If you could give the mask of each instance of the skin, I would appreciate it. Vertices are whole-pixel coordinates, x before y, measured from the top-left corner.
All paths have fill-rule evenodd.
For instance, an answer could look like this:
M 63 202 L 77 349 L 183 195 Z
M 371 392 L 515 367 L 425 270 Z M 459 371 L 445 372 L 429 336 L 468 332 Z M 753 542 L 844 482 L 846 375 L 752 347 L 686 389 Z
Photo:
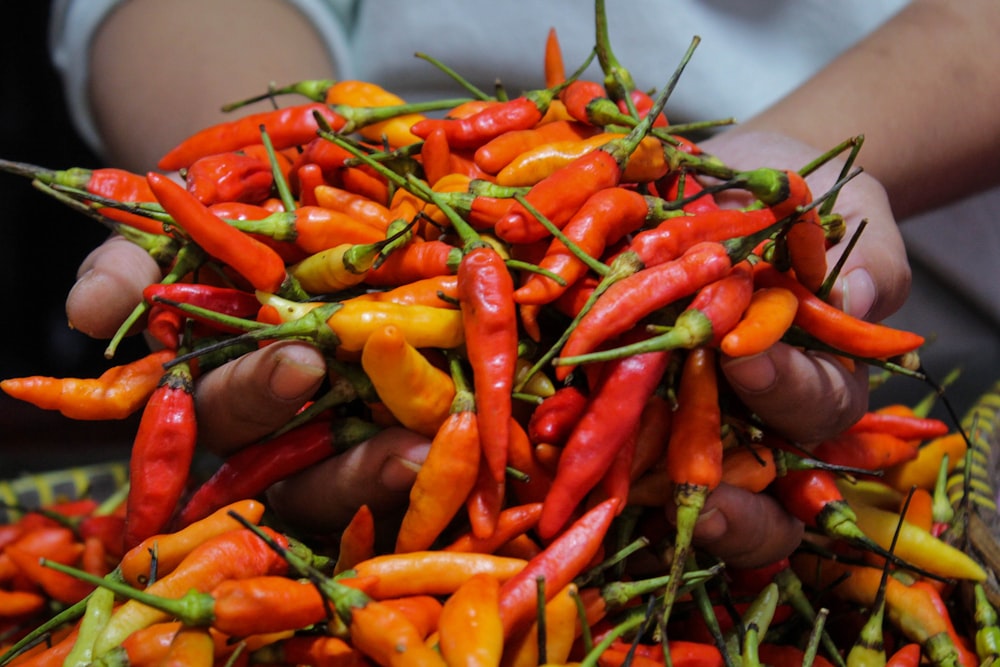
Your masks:
M 851 135 L 866 134 L 860 162 L 866 171 L 839 195 L 838 210 L 847 216 L 850 233 L 865 215 L 870 224 L 846 266 L 833 296 L 846 311 L 877 321 L 899 309 L 909 291 L 910 273 L 896 221 L 992 185 L 1000 169 L 1000 119 L 994 112 L 1000 102 L 1000 83 L 994 75 L 1000 65 L 1000 14 L 988 0 L 915 0 L 907 9 L 767 111 L 706 142 L 704 147 L 735 166 L 800 165 Z M 90 92 L 94 115 L 106 141 L 108 163 L 138 171 L 150 169 L 165 150 L 192 132 L 224 118 L 217 109 L 190 103 L 200 99 L 238 99 L 260 89 L 262 81 L 284 82 L 332 76 L 337 70 L 309 25 L 291 7 L 267 0 L 173 0 L 130 0 L 109 18 L 94 43 Z M 723 361 L 728 380 L 747 405 L 788 436 L 805 444 L 844 429 L 867 408 L 867 371 L 862 367 L 852 374 L 833 358 L 778 345 L 754 359 Z M 281 343 L 244 357 L 203 377 L 196 392 L 203 443 L 217 453 L 227 453 L 283 424 L 321 384 L 325 370 L 319 352 L 300 343 Z M 427 440 L 404 431 L 392 431 L 272 489 L 269 499 L 277 511 L 299 519 L 309 530 L 331 530 L 346 523 L 359 503 L 385 508 L 404 501 L 415 470 L 426 451 Z M 722 486 L 709 497 L 695 542 L 738 567 L 770 562 L 790 552 L 801 540 L 803 527 L 768 497 Z M 113 238 L 87 257 L 66 303 L 73 326 L 94 337 L 108 338 L 138 299 L 142 286 L 159 278 L 158 269 L 140 249 Z M 833 164 L 809 179 L 814 193 L 822 193 L 836 177 Z M 269 40 L 259 40 L 259 25 L 267 25 Z M 254 49 L 233 47 L 241 39 L 254 43 Z M 149 31 L 147 25 L 178 28 Z

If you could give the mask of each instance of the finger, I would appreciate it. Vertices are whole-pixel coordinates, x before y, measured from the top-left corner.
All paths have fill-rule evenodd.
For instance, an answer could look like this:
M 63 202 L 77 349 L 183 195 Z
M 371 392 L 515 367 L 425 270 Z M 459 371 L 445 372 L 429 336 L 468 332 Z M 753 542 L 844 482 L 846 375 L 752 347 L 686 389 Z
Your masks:
M 729 567 L 744 568 L 763 566 L 790 555 L 800 543 L 804 532 L 803 524 L 786 512 L 776 500 L 767 494 L 751 492 L 724 484 L 718 487 L 709 495 L 694 533 L 694 544 L 724 561 Z
M 276 513 L 305 532 L 315 535 L 331 534 L 346 526 L 360 505 L 367 505 L 376 517 L 385 516 L 405 508 L 416 473 L 426 456 L 430 443 L 426 437 L 401 428 L 388 428 L 369 440 L 336 457 L 332 458 L 275 485 L 267 492 L 268 504 Z
M 784 436 L 801 443 L 812 443 L 841 432 L 859 419 L 868 406 L 868 381 L 867 366 L 858 363 L 852 370 L 840 360 L 828 354 L 803 351 L 785 344 L 778 344 L 761 354 L 749 357 L 721 359 L 721 367 L 730 385 L 746 406 Z
M 146 251 L 120 236 L 112 236 L 88 255 L 81 264 L 76 282 L 67 296 L 66 305 L 67 318 L 71 327 L 97 339 L 110 339 L 142 298 L 142 290 L 148 285 L 161 279 L 161 269 Z
M 323 355 L 313 346 L 295 342 L 277 342 L 243 356 L 207 373 L 197 382 L 196 401 L 199 429 L 199 442 L 218 455 L 225 455 L 272 432 L 286 423 L 320 387 L 326 375 Z

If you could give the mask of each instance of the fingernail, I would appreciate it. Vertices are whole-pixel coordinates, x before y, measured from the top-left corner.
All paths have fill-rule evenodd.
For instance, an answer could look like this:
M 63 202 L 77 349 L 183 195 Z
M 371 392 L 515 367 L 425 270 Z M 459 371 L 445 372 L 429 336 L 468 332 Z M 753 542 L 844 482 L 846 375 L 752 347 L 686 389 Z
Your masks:
M 421 467 L 420 463 L 395 455 L 390 455 L 383 464 L 379 473 L 380 483 L 389 491 L 404 491 L 412 486 L 417 473 Z
M 873 307 L 877 295 L 874 282 L 869 272 L 861 267 L 851 271 L 841 278 L 842 306 L 843 310 L 854 317 L 863 318 L 867 316 Z
M 730 383 L 737 389 L 750 393 L 759 393 L 772 388 L 776 380 L 777 374 L 775 366 L 769 355 L 765 352 L 754 356 L 735 358 L 726 362 L 726 373 Z
M 280 399 L 289 401 L 303 398 L 315 391 L 317 381 L 325 376 L 326 370 L 313 364 L 299 362 L 291 356 L 283 354 L 279 356 L 276 364 L 270 376 L 268 385 L 271 392 Z

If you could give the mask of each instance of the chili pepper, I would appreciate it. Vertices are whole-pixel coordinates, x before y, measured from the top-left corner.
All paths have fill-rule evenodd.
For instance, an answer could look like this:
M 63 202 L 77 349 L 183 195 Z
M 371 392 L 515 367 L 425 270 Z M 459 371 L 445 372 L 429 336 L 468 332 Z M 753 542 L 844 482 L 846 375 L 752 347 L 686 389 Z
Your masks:
M 808 215 L 788 227 L 783 240 L 787 247 L 790 266 L 797 280 L 811 292 L 815 293 L 820 290 L 826 277 L 827 267 L 826 253 L 827 247 L 826 231 L 820 223 L 817 215 Z M 815 213 L 813 208 L 810 212 Z
M 413 124 L 410 129 L 413 134 L 426 139 L 434 129 L 443 129 L 450 146 L 457 148 L 465 148 L 476 149 L 490 140 L 507 132 L 532 128 L 541 120 L 555 96 L 554 90 L 543 89 L 527 92 L 516 98 L 496 104 L 463 118 L 423 119 Z
M 504 650 L 503 630 L 499 614 L 499 580 L 488 574 L 477 574 L 467 580 L 445 601 L 439 621 L 439 649 L 448 665 L 465 665 L 469 667 L 484 667 L 499 665 L 501 656 Z
M 47 595 L 40 592 L 23 590 L 12 590 L 0 589 L 0 618 L 12 618 L 29 617 L 45 609 L 49 599 Z
M 462 375 L 457 359 L 451 359 L 452 377 L 448 384 L 453 388 L 450 411 L 437 426 L 426 458 L 418 471 L 409 495 L 409 501 L 396 537 L 395 552 L 424 551 L 438 538 L 463 505 L 474 486 L 479 472 L 482 446 L 476 402 Z
M 315 193 L 316 189 L 320 187 L 325 187 L 328 185 L 320 167 L 315 164 L 305 164 L 300 167 L 296 173 L 297 178 L 297 182 L 293 191 L 297 192 L 300 206 L 315 206 L 319 205 Z
M 506 481 L 497 481 L 488 467 L 485 457 L 481 457 L 479 468 L 472 488 L 465 501 L 466 511 L 471 529 L 474 535 L 482 539 L 490 537 L 495 531 L 505 501 L 506 491 Z
M 402 612 L 385 603 L 377 601 L 371 601 L 363 606 L 355 608 L 351 611 L 350 633 L 351 643 L 376 663 L 385 667 L 424 666 L 444 666 L 445 663 L 439 652 L 426 644 L 417 629 Z
M 609 362 L 600 382 L 588 399 L 587 406 L 563 447 L 554 479 L 545 500 L 537 531 L 543 539 L 551 539 L 570 517 L 580 502 L 598 483 L 617 453 L 633 435 L 633 431 L 648 400 L 660 382 L 669 362 L 670 352 L 652 352 L 626 357 Z M 632 337 L 644 337 L 645 333 L 637 333 Z
M 478 573 L 488 573 L 504 582 L 525 567 L 526 563 L 523 559 L 502 557 L 488 554 L 432 550 L 380 555 L 358 563 L 354 569 L 355 575 L 361 579 L 372 578 L 372 583 L 364 588 L 366 593 L 377 600 L 418 594 L 441 595 L 450 595 L 470 577 Z
M 201 484 L 180 511 L 176 521 L 182 526 L 206 517 L 220 508 L 243 498 L 254 498 L 275 483 L 371 437 L 379 430 L 375 425 L 356 418 L 346 418 L 332 421 L 326 419 L 314 420 L 270 439 L 264 439 L 228 456 L 208 480 Z
M 854 432 L 848 431 L 818 444 L 812 453 L 818 459 L 831 464 L 873 471 L 877 471 L 896 464 L 914 459 L 917 455 L 918 449 L 916 445 L 889 433 L 869 432 Z
M 82 600 L 93 590 L 93 586 L 68 575 L 53 570 L 42 565 L 42 560 L 64 564 L 76 563 L 84 547 L 75 541 L 59 552 L 37 553 L 16 544 L 9 545 L 4 551 L 5 556 L 11 560 L 21 575 L 44 592 L 47 597 L 67 605 L 72 605 Z
M 150 171 L 147 176 L 150 186 L 162 206 L 205 252 L 231 267 L 257 289 L 273 292 L 286 291 L 292 288 L 283 260 L 275 251 L 254 238 L 235 228 L 213 214 L 189 192 L 167 177 Z
M 537 617 L 526 630 L 507 640 L 504 651 L 504 663 L 516 666 L 525 666 L 545 664 L 565 664 L 569 657 L 574 644 L 579 613 L 576 601 L 577 591 L 576 585 L 571 583 L 558 592 L 539 609 Z
M 884 510 L 862 503 L 856 503 L 854 509 L 859 529 L 886 550 L 898 525 L 899 535 L 893 552 L 901 559 L 940 577 L 983 581 L 987 576 L 983 567 L 963 551 L 901 519 L 898 513 Z
M 375 531 L 374 518 L 369 505 L 363 504 L 355 512 L 348 524 L 341 533 L 333 573 L 336 575 L 351 569 L 359 562 L 375 555 Z
M 761 445 L 754 445 L 728 449 L 724 452 L 722 462 L 722 475 L 721 482 L 733 486 L 754 492 L 760 492 L 767 488 L 774 480 L 778 473 L 773 450 L 769 447 Z
M 569 120 L 562 120 L 543 124 L 530 129 L 505 132 L 476 149 L 474 156 L 475 164 L 488 174 L 496 174 L 520 155 L 532 149 L 554 142 L 580 140 L 594 135 L 599 131 L 592 126 Z
M 921 648 L 919 643 L 913 642 L 902 644 L 892 655 L 888 657 L 885 663 L 886 667 L 916 667 L 920 664 L 921 656 Z
M 777 644 L 770 642 L 762 642 L 758 648 L 758 656 L 761 663 L 774 667 L 797 667 L 806 663 L 806 655 L 804 650 L 796 646 L 788 644 Z M 822 656 L 817 655 L 812 657 L 811 664 L 817 667 L 833 667 L 833 663 Z
M 75 628 L 62 635 L 53 637 L 50 642 L 36 645 L 33 651 L 28 651 L 18 655 L 15 664 L 19 667 L 61 667 L 66 657 L 72 649 L 77 637 L 78 632 Z
M 906 440 L 922 440 L 934 438 L 946 435 L 949 430 L 948 424 L 942 420 L 924 417 L 892 411 L 887 408 L 867 412 L 857 421 L 848 428 L 848 432 L 871 432 L 888 433 Z
M 197 429 L 193 388 L 194 383 L 189 363 L 179 363 L 166 371 L 144 408 L 130 454 L 130 483 L 127 504 L 124 538 L 124 549 L 130 549 L 149 537 L 164 532 L 186 489 L 197 440 Z
M 723 447 L 721 437 L 721 412 L 714 350 L 701 347 L 689 351 L 684 361 L 677 393 L 677 407 L 672 417 L 671 430 L 666 451 L 666 466 L 673 488 L 673 499 L 677 507 L 674 552 L 670 570 L 670 582 L 665 590 L 666 608 L 664 619 L 668 618 L 688 557 L 694 528 L 708 494 L 718 486 L 722 478 Z
M 659 211 L 661 204 L 657 199 L 647 199 L 652 216 L 667 218 L 653 228 L 644 230 L 634 236 L 626 250 L 634 252 L 645 266 L 650 267 L 675 259 L 699 242 L 721 242 L 731 239 L 750 236 L 773 225 L 777 220 L 769 209 L 721 209 L 679 216 L 671 209 Z
M 903 493 L 913 486 L 931 490 L 934 486 L 941 460 L 947 456 L 949 463 L 949 472 L 964 457 L 967 447 L 965 437 L 959 432 L 953 432 L 933 439 L 919 447 L 916 458 L 890 467 L 884 471 L 883 480 L 887 483 Z
M 723 246 L 718 243 L 704 242 L 695 245 L 676 260 L 640 270 L 613 283 L 583 316 L 571 332 L 560 352 L 560 358 L 573 357 L 592 351 L 600 344 L 632 328 L 645 316 L 662 308 L 720 278 L 730 271 L 732 264 Z M 569 364 L 560 364 L 557 358 L 556 376 L 562 380 L 573 367 Z
M 536 583 L 539 578 L 544 578 L 548 596 L 552 596 L 570 583 L 590 562 L 598 553 L 611 522 L 618 509 L 617 500 L 608 499 L 595 506 L 552 539 L 542 552 L 528 562 L 519 572 L 502 584 L 500 592 L 500 608 L 505 637 L 509 638 L 525 628 L 531 621 L 534 613 L 536 596 Z
M 88 420 L 100 420 L 123 419 L 137 411 L 149 398 L 161 377 L 164 363 L 174 358 L 174 350 L 165 349 L 152 352 L 132 362 L 111 367 L 96 378 L 59 378 L 40 376 L 32 376 L 21 378 L 10 378 L 0 381 L 0 388 L 14 398 L 28 402 L 42 409 L 58 411 L 69 419 Z
M 272 295 L 259 294 L 263 305 L 274 306 L 283 323 L 271 328 L 260 329 L 242 335 L 253 338 L 266 339 L 290 336 L 329 342 L 330 332 L 336 337 L 335 345 L 341 350 L 349 352 L 360 352 L 373 331 L 390 324 L 399 327 L 410 344 L 418 348 L 438 348 L 449 349 L 457 347 L 465 341 L 461 313 L 454 309 L 363 300 L 327 304 L 294 302 Z
M 431 131 L 423 140 L 420 153 L 421 161 L 426 182 L 432 186 L 438 182 L 444 176 L 452 172 L 451 151 L 447 135 L 444 129 L 439 127 Z
M 206 628 L 181 626 L 173 636 L 167 653 L 159 664 L 165 667 L 212 667 L 215 663 L 215 642 L 212 636 Z
M 608 142 L 624 139 L 625 135 L 621 133 L 600 133 L 592 136 L 549 141 L 523 151 L 506 163 L 496 174 L 496 184 L 510 187 L 533 186 L 586 154 L 599 149 Z M 655 181 L 667 174 L 669 169 L 662 142 L 657 137 L 647 137 L 638 143 L 620 177 L 621 183 L 643 183 Z
M 910 588 L 924 591 L 931 603 L 941 616 L 944 621 L 948 633 L 954 645 L 959 657 L 958 664 L 964 667 L 977 667 L 981 663 L 974 649 L 968 645 L 966 640 L 957 630 L 952 619 L 952 612 L 935 584 L 925 580 L 918 580 L 910 584 Z
M 903 508 L 900 508 L 901 515 L 910 523 L 928 532 L 933 532 L 935 522 L 933 506 L 933 497 L 930 491 L 918 487 L 914 487 L 911 492 L 908 501 L 908 505 L 904 500 L 905 514 L 903 514 Z
M 645 198 L 635 191 L 621 187 L 603 189 L 592 195 L 568 221 L 562 231 L 566 238 L 577 246 L 579 250 L 594 258 L 600 257 L 608 246 L 640 228 L 646 217 L 647 208 Z M 539 268 L 561 278 L 565 284 L 561 286 L 552 276 L 541 273 L 532 273 L 522 285 L 516 289 L 513 296 L 515 301 L 521 304 L 545 304 L 553 301 L 587 272 L 588 267 L 570 251 L 562 240 L 553 239 L 545 255 L 538 264 Z
M 496 482 L 504 480 L 512 410 L 512 391 L 518 354 L 518 340 L 517 319 L 512 297 L 514 289 L 513 280 L 500 254 L 490 246 L 479 246 L 464 254 L 458 269 L 458 290 L 467 356 L 472 369 L 476 405 L 489 407 L 477 413 L 484 461 Z
M 453 275 L 441 275 L 416 280 L 382 291 L 371 291 L 352 299 L 358 301 L 370 300 L 405 305 L 421 305 L 430 307 L 449 308 L 457 308 L 457 277 Z
M 374 243 L 385 239 L 384 229 L 366 223 L 353 218 L 350 214 L 317 206 L 301 206 L 292 212 L 279 212 L 265 219 L 231 222 L 232 226 L 247 234 L 260 234 L 276 240 L 293 243 L 302 250 L 310 254 L 320 252 L 344 243 Z
M 335 186 L 327 184 L 319 186 L 315 189 L 316 202 L 319 207 L 344 213 L 355 220 L 383 230 L 387 229 L 393 218 L 389 208 L 365 197 Z
M 512 540 L 534 528 L 540 515 L 542 506 L 541 502 L 532 502 L 505 508 L 499 515 L 495 529 L 492 534 L 485 538 L 480 538 L 471 532 L 465 533 L 446 546 L 442 547 L 442 551 L 449 551 L 479 553 L 493 553 Z
M 164 348 L 176 351 L 179 346 L 186 316 L 181 313 L 171 310 L 164 304 L 156 303 L 149 306 L 147 313 L 145 332 Z
M 376 287 L 385 286 L 398 286 L 421 279 L 453 274 L 458 250 L 449 244 L 441 241 L 432 240 L 424 242 L 407 244 L 385 256 L 377 267 L 372 269 L 366 276 L 366 284 Z
M 799 303 L 794 322 L 812 336 L 844 353 L 866 358 L 884 359 L 914 351 L 924 343 L 924 338 L 918 334 L 855 318 L 820 299 L 793 278 L 776 270 L 773 266 L 761 261 L 755 267 L 755 284 L 759 287 L 782 287 L 791 291 L 796 295 Z
M 514 501 L 522 503 L 539 503 L 544 500 L 551 485 L 552 469 L 545 466 L 536 454 L 532 441 L 527 432 L 517 419 L 511 418 L 511 437 L 508 449 L 508 458 L 509 466 L 520 474 L 511 478 L 507 483 L 511 497 Z M 494 528 L 494 533 L 499 530 L 499 524 Z M 502 520 L 502 514 L 497 520 Z
M 202 318 L 194 314 L 177 310 L 171 306 L 170 302 L 191 304 L 230 316 L 244 318 L 255 315 L 259 307 L 259 303 L 255 295 L 251 292 L 234 288 L 217 286 L 203 283 L 190 283 L 179 282 L 170 284 L 155 283 L 143 288 L 143 298 L 150 302 L 162 299 L 156 305 L 192 319 L 198 320 L 222 331 L 233 333 L 238 333 L 239 329 L 228 327 L 223 323 Z
M 368 273 L 375 265 L 389 239 L 382 239 L 377 242 L 360 244 L 350 243 L 339 244 L 310 255 L 289 267 L 287 271 L 307 292 L 313 295 L 339 292 L 355 286 L 364 281 Z
M 226 579 L 269 574 L 279 575 L 288 572 L 288 563 L 252 531 L 247 529 L 236 529 L 217 535 L 202 542 L 189 553 L 170 574 L 158 579 L 144 590 L 149 595 L 178 598 L 192 589 L 207 592 Z M 134 631 L 166 619 L 168 615 L 130 599 L 118 607 L 95 643 L 94 652 L 97 657 L 119 644 Z M 262 532 L 282 544 L 287 543 L 283 536 L 267 528 L 260 528 Z
M 197 159 L 187 169 L 185 175 L 185 186 L 201 203 L 207 206 L 217 203 L 234 201 L 256 203 L 266 199 L 270 194 L 274 181 L 271 166 L 268 161 L 240 152 L 233 151 L 205 156 Z
M 763 352 L 778 342 L 792 324 L 798 304 L 797 298 L 791 291 L 780 287 L 754 289 L 749 303 L 740 320 L 720 341 L 720 348 L 722 352 L 731 357 L 751 356 Z
M 528 435 L 532 443 L 544 442 L 561 446 L 568 437 L 584 412 L 588 403 L 586 394 L 576 385 L 565 385 L 556 390 L 555 394 L 543 400 L 533 411 L 528 422 Z
M 237 119 L 225 121 L 202 129 L 186 138 L 161 157 L 157 166 L 164 171 L 174 171 L 188 167 L 196 160 L 207 155 L 239 150 L 249 145 L 261 143 L 261 126 L 265 127 L 275 149 L 279 150 L 307 143 L 315 138 L 319 127 L 315 115 L 321 116 L 329 126 L 339 127 L 344 124 L 344 120 L 323 103 L 307 103 L 288 107 L 251 114 Z
M 350 191 L 366 197 L 383 205 L 387 205 L 390 200 L 390 190 L 385 178 L 372 172 L 372 170 L 362 166 L 358 167 L 348 166 L 339 170 L 338 177 L 341 186 Z
M 398 96 L 371 82 L 355 80 L 341 80 L 328 87 L 325 98 L 326 104 L 362 107 L 389 107 L 405 105 L 405 101 Z M 390 146 L 405 146 L 418 142 L 419 138 L 410 131 L 410 127 L 424 117 L 420 114 L 410 113 L 398 115 L 392 118 L 365 125 L 358 129 L 359 135 L 371 141 L 384 141 Z
M 925 592 L 908 586 L 895 578 L 889 577 L 886 582 L 886 608 L 890 621 L 910 640 L 920 644 L 933 665 L 957 664 L 958 653 L 948 634 L 946 625 Z M 800 554 L 793 557 L 792 564 L 805 583 L 825 588 L 843 599 L 869 606 L 873 603 L 881 580 L 881 570 L 871 567 L 854 565 L 827 559 L 821 560 L 815 555 Z
M 547 34 L 544 55 L 544 77 L 547 88 L 554 88 L 564 83 L 566 79 L 562 53 L 556 29 L 552 26 Z
M 232 512 L 253 523 L 259 522 L 264 512 L 264 506 L 255 499 L 240 499 L 199 520 L 188 524 L 174 532 L 150 537 L 126 552 L 119 563 L 118 569 L 124 581 L 134 586 L 145 585 L 159 576 L 173 571 L 182 560 L 201 543 L 227 531 L 237 528 L 241 525 L 231 517 Z

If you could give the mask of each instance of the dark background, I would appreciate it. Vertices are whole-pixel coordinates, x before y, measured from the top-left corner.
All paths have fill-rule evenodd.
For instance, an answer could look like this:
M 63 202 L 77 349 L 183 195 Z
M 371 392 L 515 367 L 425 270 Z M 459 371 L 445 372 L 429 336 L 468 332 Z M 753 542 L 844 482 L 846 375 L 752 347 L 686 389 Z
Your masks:
M 110 365 L 131 361 L 146 350 L 140 339 L 128 339 L 111 362 L 104 358 L 105 341 L 95 341 L 68 328 L 63 301 L 74 281 L 76 270 L 86 254 L 108 235 L 98 223 L 70 210 L 33 187 L 28 179 L 0 171 L 0 223 L 2 231 L 0 255 L 0 378 L 42 375 L 85 378 L 99 374 Z M 0 157 L 53 169 L 102 166 L 98 158 L 84 146 L 69 121 L 60 83 L 47 54 L 48 2 L 23 3 L 18 19 L 0 42 Z M 124 456 L 135 432 L 136 418 L 121 422 L 86 422 L 66 419 L 56 412 L 43 410 L 0 393 L 0 479 L 10 478 L 26 470 L 58 469 Z

